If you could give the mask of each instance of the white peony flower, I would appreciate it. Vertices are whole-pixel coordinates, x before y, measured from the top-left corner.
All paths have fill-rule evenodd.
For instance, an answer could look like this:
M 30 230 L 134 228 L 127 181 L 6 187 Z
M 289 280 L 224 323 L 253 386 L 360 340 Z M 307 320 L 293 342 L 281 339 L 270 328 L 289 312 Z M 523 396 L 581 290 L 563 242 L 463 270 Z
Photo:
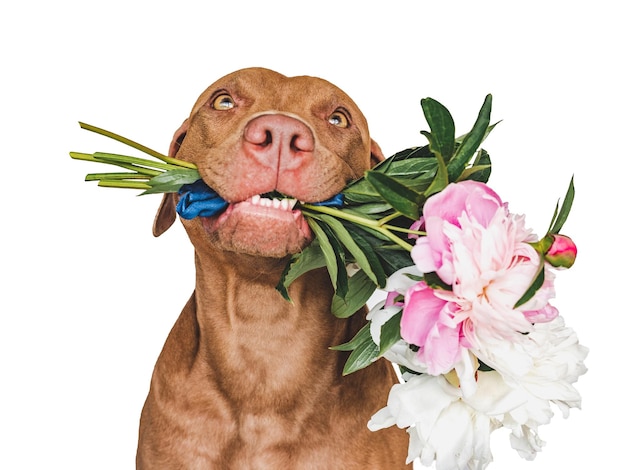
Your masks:
M 575 333 L 564 325 L 562 318 L 558 317 L 551 322 L 536 325 L 532 332 L 521 336 L 518 342 L 501 341 L 482 344 L 487 348 L 475 353 L 497 370 L 478 371 L 475 390 L 468 394 L 461 388 L 452 386 L 442 374 L 438 376 L 405 374 L 406 382 L 392 387 L 388 400 L 388 405 L 373 416 L 367 426 L 373 431 L 396 424 L 399 428 L 408 428 L 410 439 L 408 462 L 418 459 L 424 465 L 436 464 L 437 470 L 482 470 L 491 462 L 490 435 L 497 428 L 509 429 L 511 446 L 524 458 L 532 460 L 544 444 L 538 434 L 539 426 L 549 423 L 553 415 L 551 405 L 556 404 L 567 418 L 569 407 L 580 407 L 580 396 L 572 385 L 586 370 L 583 362 L 588 350 L 579 344 Z M 403 357 L 401 344 L 393 358 Z

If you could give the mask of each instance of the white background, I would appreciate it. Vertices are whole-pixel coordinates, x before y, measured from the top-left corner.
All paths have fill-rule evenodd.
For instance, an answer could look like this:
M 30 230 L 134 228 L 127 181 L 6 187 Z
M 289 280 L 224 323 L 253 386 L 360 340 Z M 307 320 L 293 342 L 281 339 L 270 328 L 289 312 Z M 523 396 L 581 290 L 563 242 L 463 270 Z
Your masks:
M 557 199 L 565 193 L 570 176 L 575 173 L 577 194 L 571 217 L 562 231 L 576 240 L 580 255 L 573 270 L 558 275 L 556 305 L 591 352 L 586 362 L 590 371 L 578 381 L 584 404 L 565 421 L 559 414 L 540 432 L 548 444 L 533 463 L 524 462 L 509 447 L 505 434 L 493 435 L 494 469 L 622 468 L 623 436 L 624 288 L 622 234 L 624 151 L 624 29 L 615 1 L 446 2 L 388 1 L 244 2 L 135 2 L 131 0 L 98 2 L 60 0 L 12 2 L 0 10 L 0 90 L 2 207 L 0 257 L 0 467 L 4 469 L 133 469 L 138 420 L 154 363 L 166 336 L 193 287 L 193 252 L 179 224 L 158 240 L 151 236 L 152 219 L 159 202 L 158 196 L 136 197 L 134 191 L 108 190 L 83 182 L 85 173 L 102 170 L 87 163 L 69 160 L 68 151 L 116 151 L 108 140 L 79 129 L 79 120 L 113 130 L 165 153 L 172 133 L 187 115 L 197 96 L 214 80 L 240 67 L 265 66 L 289 75 L 304 74 L 320 76 L 334 82 L 354 98 L 369 119 L 371 132 L 387 154 L 425 142 L 419 131 L 427 128 L 418 101 L 430 95 L 451 109 L 460 133 L 470 129 L 486 93 L 494 94 L 493 120 L 503 120 L 485 143 L 495 165 L 491 185 L 539 233 L 546 229 Z

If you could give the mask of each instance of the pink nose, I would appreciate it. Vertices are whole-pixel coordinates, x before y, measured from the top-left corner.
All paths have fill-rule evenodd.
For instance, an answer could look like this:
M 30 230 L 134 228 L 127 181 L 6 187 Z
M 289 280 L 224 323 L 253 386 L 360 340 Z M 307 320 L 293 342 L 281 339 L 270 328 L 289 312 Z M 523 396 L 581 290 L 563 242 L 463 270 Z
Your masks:
M 294 169 L 300 166 L 304 160 L 308 159 L 313 151 L 315 146 L 313 134 L 309 127 L 297 119 L 288 116 L 277 114 L 266 114 L 253 119 L 245 126 L 243 147 L 247 155 L 267 167 L 284 170 Z

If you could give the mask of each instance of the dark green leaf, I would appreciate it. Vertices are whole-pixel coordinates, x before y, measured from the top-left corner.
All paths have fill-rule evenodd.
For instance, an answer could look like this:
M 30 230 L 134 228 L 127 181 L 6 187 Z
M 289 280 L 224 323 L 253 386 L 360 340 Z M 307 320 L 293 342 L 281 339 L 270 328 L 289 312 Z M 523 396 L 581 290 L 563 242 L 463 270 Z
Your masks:
M 291 301 L 287 290 L 293 281 L 306 272 L 323 267 L 327 264 L 320 246 L 318 238 L 315 240 L 301 252 L 293 255 L 283 272 L 280 280 L 276 288 L 286 300 Z
M 370 243 L 370 239 L 364 236 L 362 231 L 356 230 L 349 225 L 346 229 L 354 241 L 361 249 L 369 264 L 371 272 L 366 272 L 372 281 L 380 287 L 384 286 L 386 282 L 386 274 L 375 250 L 374 246 Z M 356 262 L 362 269 L 363 267 L 355 257 Z
M 345 297 L 347 290 L 347 282 L 348 278 L 345 263 L 345 254 L 338 239 L 333 232 L 325 223 L 316 221 L 312 218 L 308 218 L 308 222 L 310 227 L 313 231 L 319 241 L 333 286 L 337 295 L 341 297 Z
M 357 333 L 351 340 L 345 343 L 335 346 L 330 347 L 331 350 L 342 351 L 351 351 L 357 348 L 361 343 L 370 341 L 374 342 L 372 341 L 369 323 L 362 327 Z
M 314 233 L 318 242 L 324 258 L 331 281 L 335 289 L 337 289 L 338 265 L 338 261 L 333 247 L 326 233 L 316 221 L 312 219 L 308 219 L 308 223 L 311 229 Z
M 434 157 L 428 145 L 425 146 L 413 147 L 398 152 L 378 163 L 373 169 L 373 170 L 385 173 L 389 172 L 391 168 L 401 161 L 411 159 L 415 160 L 421 157 Z
M 402 314 L 403 313 L 399 312 L 382 325 L 381 331 L 380 344 L 380 350 L 379 354 L 383 355 L 387 350 L 401 339 L 400 330 L 400 323 Z
M 360 216 L 374 220 L 376 220 L 379 216 L 389 212 L 393 209 L 391 207 L 387 202 L 382 201 L 378 203 L 368 203 L 345 207 L 342 208 L 343 211 Z
M 355 239 L 351 233 L 345 228 L 341 221 L 328 215 L 319 215 L 318 218 L 327 224 L 327 225 L 333 232 L 336 237 L 352 255 L 355 261 L 366 274 L 375 282 L 380 284 L 384 284 L 385 280 L 384 272 L 375 254 L 370 248 L 368 244 L 359 238 Z
M 445 162 L 441 156 L 437 156 L 437 171 L 431 183 L 426 190 L 424 194 L 427 197 L 439 192 L 445 188 L 449 183 L 449 177 L 447 168 Z
M 367 275 L 363 270 L 360 270 L 348 279 L 348 287 L 346 296 L 342 298 L 336 295 L 333 297 L 331 309 L 333 314 L 339 318 L 346 318 L 352 315 L 365 305 L 376 289 L 376 285 Z
M 431 98 L 427 98 L 420 100 L 424 115 L 431 130 L 427 134 L 430 150 L 436 155 L 441 157 L 446 164 L 452 156 L 454 151 L 455 135 L 455 127 L 453 119 L 448 110 L 439 102 Z
M 444 282 L 437 274 L 436 272 L 432 272 L 428 273 L 424 273 L 423 278 L 426 283 L 431 287 L 435 289 L 441 289 L 451 291 L 452 287 Z
M 367 323 L 355 336 L 350 342 L 337 346 L 332 347 L 331 349 L 341 351 L 352 351 L 346 362 L 343 371 L 344 376 L 366 367 L 373 363 L 379 357 L 379 348 L 372 340 L 369 323 Z
M 569 215 L 573 202 L 575 194 L 574 181 L 572 175 L 568 188 L 567 192 L 560 210 L 556 216 L 556 209 L 555 212 L 555 217 L 553 217 L 553 221 L 548 232 L 555 234 L 559 232 L 566 221 Z M 557 208 L 558 210 L 558 203 Z
M 491 173 L 491 160 L 489 154 L 483 149 L 479 149 L 477 157 L 471 167 L 466 168 L 457 181 L 464 180 L 472 180 L 487 183 Z
M 542 258 L 540 261 L 540 267 L 533 281 L 526 292 L 522 296 L 517 302 L 513 308 L 517 308 L 529 301 L 541 287 L 543 285 L 545 278 L 545 266 L 544 261 Z
M 473 128 L 465 137 L 447 166 L 450 181 L 455 182 L 461 175 L 466 165 L 471 159 L 484 139 L 488 132 L 492 102 L 492 97 L 489 93 L 485 99 Z
M 365 175 L 366 180 L 372 184 L 384 200 L 400 213 L 412 219 L 417 220 L 420 215 L 421 209 L 425 200 L 424 196 L 410 189 L 395 179 L 384 174 L 373 171 L 368 171 Z
M 347 360 L 342 373 L 345 376 L 362 369 L 372 364 L 379 356 L 379 348 L 370 338 L 370 342 L 359 345 L 350 355 Z

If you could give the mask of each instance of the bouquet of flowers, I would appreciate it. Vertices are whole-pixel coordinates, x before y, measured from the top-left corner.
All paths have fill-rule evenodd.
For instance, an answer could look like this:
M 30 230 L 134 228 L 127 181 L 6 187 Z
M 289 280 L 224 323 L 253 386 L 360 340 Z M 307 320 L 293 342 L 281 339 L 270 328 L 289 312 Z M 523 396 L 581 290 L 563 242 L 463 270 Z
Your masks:
M 373 431 L 394 425 L 407 429 L 410 436 L 407 462 L 418 460 L 425 465 L 436 463 L 437 470 L 483 469 L 492 461 L 490 434 L 498 428 L 509 429 L 511 446 L 523 457 L 532 460 L 543 445 L 537 429 L 551 420 L 555 405 L 566 418 L 571 407 L 580 407 L 581 397 L 573 385 L 586 370 L 584 363 L 587 351 L 550 301 L 555 296 L 554 281 L 557 270 L 571 267 L 578 253 L 572 239 L 560 233 L 575 199 L 573 178 L 546 231 L 541 239 L 525 226 L 524 216 L 511 213 L 499 195 L 486 184 L 491 173 L 491 158 L 480 145 L 495 126 L 490 123 L 492 96 L 488 95 L 470 132 L 455 138 L 455 124 L 447 108 L 428 97 L 420 102 L 430 130 L 422 132 L 428 144 L 402 151 L 383 161 L 330 200 L 315 204 L 297 203 L 316 237 L 311 244 L 290 259 L 276 289 L 289 301 L 289 285 L 307 270 L 326 268 L 335 290 L 331 313 L 345 319 L 365 305 L 378 288 L 387 292 L 386 299 L 371 309 L 366 326 L 348 343 L 335 346 L 335 350 L 351 351 L 343 372 L 348 375 L 382 358 L 396 364 L 403 380 L 391 388 L 387 406 L 373 415 L 367 426 Z M 142 189 L 144 194 L 179 192 L 178 212 L 181 217 L 211 216 L 223 211 L 228 204 L 201 180 L 195 165 L 168 157 L 111 132 L 81 123 L 82 128 L 113 138 L 143 152 L 157 160 L 102 153 L 69 153 L 73 158 L 116 165 L 128 171 L 87 175 L 87 180 L 97 180 L 101 186 Z

